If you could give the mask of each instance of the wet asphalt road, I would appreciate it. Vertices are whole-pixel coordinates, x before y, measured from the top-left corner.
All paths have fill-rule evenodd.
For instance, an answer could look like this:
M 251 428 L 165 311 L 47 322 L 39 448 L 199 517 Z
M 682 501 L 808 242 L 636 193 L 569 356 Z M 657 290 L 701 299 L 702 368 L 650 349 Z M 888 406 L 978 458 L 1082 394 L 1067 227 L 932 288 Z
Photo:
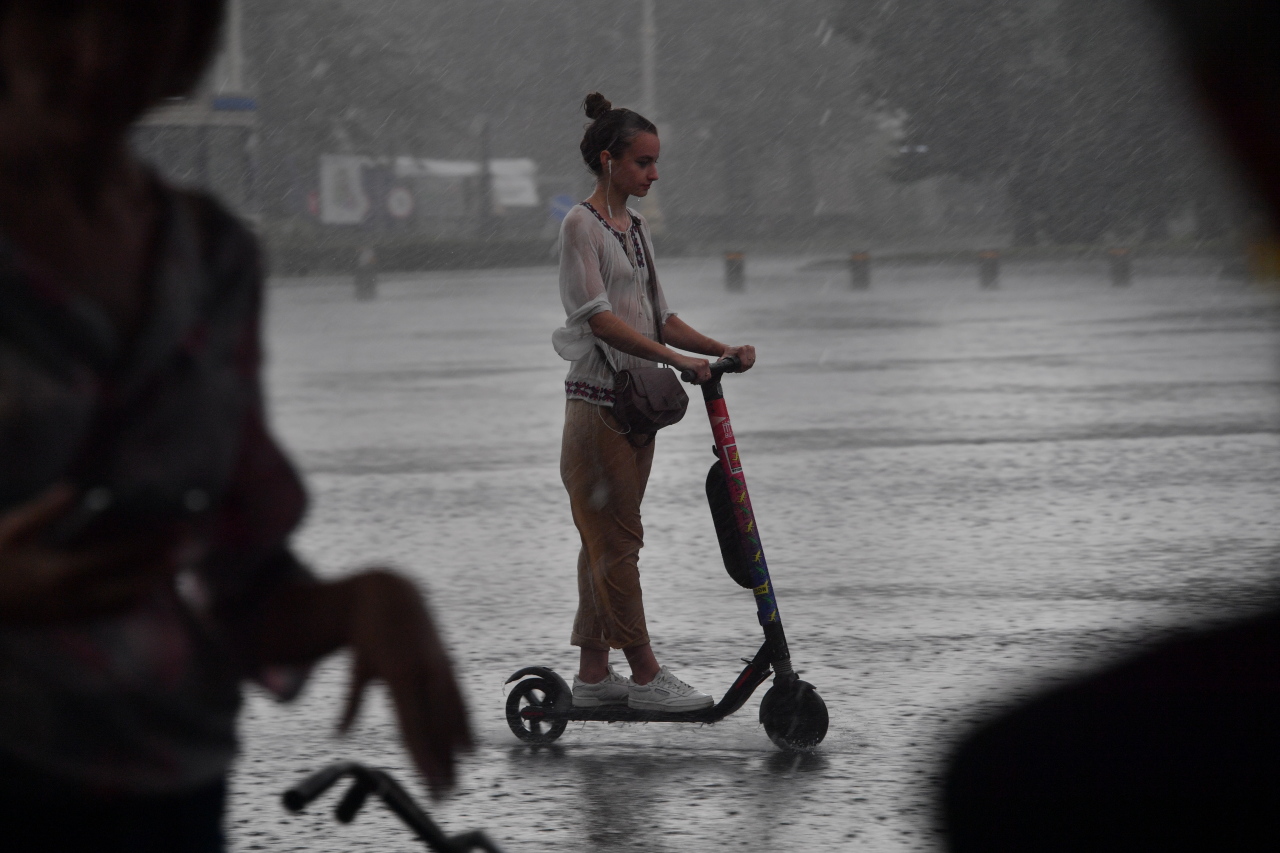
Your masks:
M 550 331 L 562 321 L 553 270 L 446 273 L 391 277 L 377 302 L 356 304 L 344 279 L 279 280 L 271 293 L 271 388 L 276 427 L 307 473 L 315 504 L 297 545 L 326 575 L 381 562 L 401 567 L 427 586 L 467 687 L 480 746 L 466 761 L 458 791 L 432 811 L 450 832 L 482 827 L 510 851 L 937 850 L 931 810 L 941 759 L 960 733 L 1013 700 L 1170 630 L 1259 606 L 1275 573 L 1280 387 L 1275 355 L 1280 323 L 1277 300 L 1202 263 L 1139 262 L 1131 289 L 1109 288 L 1101 265 L 1010 267 L 999 291 L 979 291 L 971 269 L 885 270 L 869 293 L 847 292 L 843 275 L 793 259 L 750 260 L 748 294 L 723 294 L 718 261 L 673 261 L 661 265 L 671 302 L 693 326 L 721 339 L 759 347 L 758 370 L 726 379 L 726 393 L 796 665 L 828 701 L 832 729 L 817 753 L 796 759 L 777 752 L 756 721 L 759 694 L 738 714 L 715 726 L 572 724 L 555 746 L 534 751 L 511 736 L 503 719 L 504 679 L 525 664 L 551 665 L 570 679 L 577 660 L 566 642 L 574 609 L 576 538 L 557 468 L 564 365 L 549 346 Z M 683 423 L 662 433 L 646 503 L 642 572 L 654 649 L 682 677 L 718 697 L 760 642 L 751 595 L 724 576 L 701 487 L 711 457 L 707 421 L 697 404 Z M 346 679 L 343 659 L 320 666 L 303 698 L 289 707 L 249 694 L 229 824 L 233 850 L 406 851 L 421 848 L 383 809 L 371 807 L 349 827 L 332 822 L 332 796 L 297 818 L 279 808 L 278 793 L 303 773 L 336 758 L 360 759 L 411 779 L 381 694 L 368 704 L 356 733 L 341 739 L 332 733 Z

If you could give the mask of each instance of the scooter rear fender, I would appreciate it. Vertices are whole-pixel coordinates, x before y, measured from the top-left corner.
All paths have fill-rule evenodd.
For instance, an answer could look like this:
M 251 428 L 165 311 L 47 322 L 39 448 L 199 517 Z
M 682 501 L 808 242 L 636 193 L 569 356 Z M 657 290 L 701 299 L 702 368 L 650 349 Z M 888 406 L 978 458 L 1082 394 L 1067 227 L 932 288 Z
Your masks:
M 509 684 L 529 676 L 537 676 L 551 681 L 559 686 L 566 697 L 572 694 L 570 688 L 560 675 L 548 667 L 532 666 L 523 668 L 512 675 L 505 683 Z

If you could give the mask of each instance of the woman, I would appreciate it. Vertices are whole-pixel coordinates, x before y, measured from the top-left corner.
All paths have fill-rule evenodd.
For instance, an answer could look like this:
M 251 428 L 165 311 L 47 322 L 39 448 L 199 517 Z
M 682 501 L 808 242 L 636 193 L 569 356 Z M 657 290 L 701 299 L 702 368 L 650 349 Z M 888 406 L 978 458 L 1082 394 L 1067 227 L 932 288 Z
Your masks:
M 453 754 L 469 742 L 465 710 L 433 623 L 411 583 L 382 570 L 321 583 L 294 557 L 288 542 L 306 507 L 302 484 L 266 427 L 260 377 L 261 268 L 254 238 L 210 198 L 166 187 L 132 158 L 127 128 L 147 107 L 187 92 L 200 77 L 216 40 L 222 0 L 0 0 L 0 846 L 13 851 L 216 851 L 222 848 L 221 818 L 242 679 L 253 676 L 279 696 L 296 693 L 304 667 L 340 647 L 351 648 L 355 670 L 344 723 L 349 723 L 370 678 L 388 682 L 407 748 L 434 790 L 452 783 Z
M 711 706 L 713 698 L 682 682 L 657 662 L 647 634 L 638 571 L 638 555 L 643 543 L 640 508 L 653 456 L 653 441 L 635 447 L 612 414 L 614 372 L 661 362 L 694 373 L 699 384 L 710 379 L 709 361 L 679 353 L 659 342 L 655 323 L 662 323 L 662 338 L 673 347 L 711 357 L 738 356 L 744 371 L 754 365 L 755 353 L 751 346 L 726 346 L 694 330 L 669 309 L 655 274 L 656 304 L 649 294 L 651 245 L 649 229 L 641 216 L 627 207 L 629 197 L 645 197 L 656 180 L 660 146 L 655 125 L 631 110 L 614 108 L 600 93 L 591 93 L 583 105 L 591 122 L 580 145 L 585 163 L 598 179 L 592 196 L 567 214 L 561 229 L 560 294 L 569 319 L 553 338 L 558 354 L 573 362 L 566 379 L 567 407 L 560 468 L 582 543 L 578 564 L 579 606 L 570 642 L 580 648 L 580 667 L 572 688 L 574 705 L 587 707 L 619 703 L 650 710 L 694 710 Z M 622 649 L 632 670 L 630 679 L 618 675 L 609 663 L 610 649 Z

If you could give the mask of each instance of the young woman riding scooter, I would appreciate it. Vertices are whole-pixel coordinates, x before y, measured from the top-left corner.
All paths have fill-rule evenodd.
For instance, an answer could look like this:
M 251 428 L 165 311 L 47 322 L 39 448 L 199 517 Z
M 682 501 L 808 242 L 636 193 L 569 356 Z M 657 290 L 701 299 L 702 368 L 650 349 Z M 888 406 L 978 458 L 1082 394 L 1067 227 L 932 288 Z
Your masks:
M 601 94 L 590 93 L 583 104 L 590 122 L 580 146 L 584 161 L 597 179 L 594 193 L 565 216 L 560 237 L 560 292 L 568 321 L 552 338 L 559 355 L 572 362 L 566 381 L 567 404 L 560 469 L 582 545 L 578 561 L 579 603 L 570 642 L 580 648 L 580 667 L 571 691 L 575 708 L 617 704 L 654 711 L 692 711 L 712 706 L 712 697 L 681 681 L 657 661 L 647 632 L 638 567 L 643 538 L 640 509 L 654 454 L 653 440 L 637 442 L 613 412 L 616 373 L 662 363 L 692 374 L 698 384 L 711 379 L 708 360 L 676 352 L 672 347 L 705 356 L 738 358 L 744 372 L 755 363 L 752 346 L 727 346 L 696 331 L 671 311 L 652 265 L 652 235 L 643 217 L 627 207 L 629 197 L 645 197 L 658 177 L 659 136 L 653 123 L 629 109 L 615 109 Z M 608 662 L 611 649 L 622 649 L 632 671 L 629 679 L 618 674 Z

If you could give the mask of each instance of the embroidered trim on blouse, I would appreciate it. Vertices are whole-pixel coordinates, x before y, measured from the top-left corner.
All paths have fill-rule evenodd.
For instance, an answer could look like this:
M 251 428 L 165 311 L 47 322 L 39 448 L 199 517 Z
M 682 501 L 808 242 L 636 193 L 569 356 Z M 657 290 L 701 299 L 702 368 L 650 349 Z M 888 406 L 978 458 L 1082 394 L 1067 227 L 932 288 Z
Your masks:
M 634 255 L 637 260 L 639 269 L 646 268 L 645 254 L 640 234 L 638 223 L 635 217 L 631 217 L 631 224 L 626 232 L 621 232 L 614 228 L 594 207 L 589 201 L 580 203 L 589 210 L 619 241 L 626 252 L 626 238 L 629 233 L 633 243 Z
M 614 401 L 614 394 L 611 389 L 607 389 L 582 381 L 572 381 L 566 380 L 565 384 L 567 397 L 571 399 L 578 399 L 597 404 L 607 404 L 612 405 Z

